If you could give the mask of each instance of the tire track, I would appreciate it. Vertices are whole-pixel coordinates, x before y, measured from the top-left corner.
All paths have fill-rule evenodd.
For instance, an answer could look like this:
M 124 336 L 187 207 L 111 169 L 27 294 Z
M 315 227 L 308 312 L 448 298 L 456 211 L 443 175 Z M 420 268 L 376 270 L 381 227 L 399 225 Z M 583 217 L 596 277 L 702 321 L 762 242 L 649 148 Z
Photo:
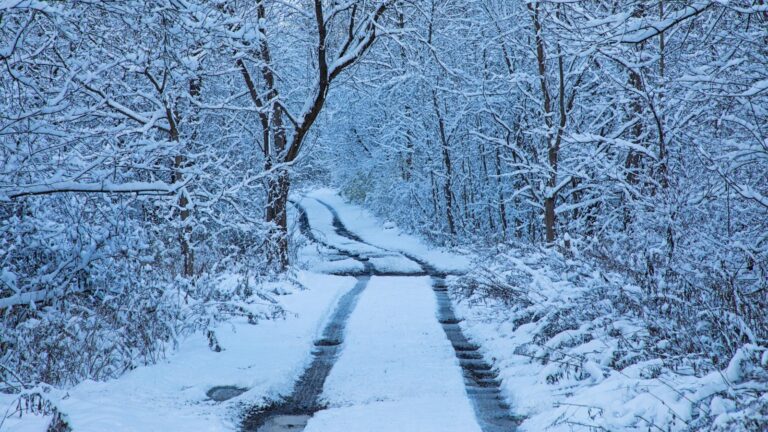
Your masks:
M 296 383 L 290 396 L 270 406 L 255 408 L 246 413 L 241 425 L 244 432 L 264 432 L 297 431 L 303 430 L 311 416 L 316 412 L 324 408 L 318 401 L 326 380 L 342 348 L 346 324 L 361 294 L 365 289 L 374 271 L 373 266 L 366 260 L 355 254 L 336 248 L 321 241 L 312 233 L 306 212 L 297 202 L 292 202 L 298 209 L 300 216 L 299 222 L 302 233 L 310 240 L 335 250 L 341 255 L 360 261 L 365 269 L 365 273 L 357 276 L 357 282 L 353 288 L 341 297 L 328 323 L 323 330 L 322 337 L 314 342 L 313 360 Z

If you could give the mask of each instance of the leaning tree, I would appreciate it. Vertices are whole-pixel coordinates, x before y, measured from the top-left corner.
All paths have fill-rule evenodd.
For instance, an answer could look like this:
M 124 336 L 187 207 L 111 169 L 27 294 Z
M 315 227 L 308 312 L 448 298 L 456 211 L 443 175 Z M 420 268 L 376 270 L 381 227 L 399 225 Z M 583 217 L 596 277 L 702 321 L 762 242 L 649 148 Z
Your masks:
M 275 245 L 275 259 L 281 269 L 288 266 L 287 207 L 290 190 L 290 172 L 300 153 L 310 130 L 324 107 L 332 85 L 342 74 L 356 64 L 373 45 L 382 28 L 385 12 L 394 5 L 395 0 L 375 1 L 362 0 L 347 2 L 315 0 L 288 5 L 260 0 L 251 5 L 256 10 L 233 11 L 240 16 L 256 17 L 254 31 L 249 31 L 247 24 L 237 24 L 237 31 L 228 34 L 232 49 L 235 67 L 241 76 L 244 87 L 258 115 L 267 192 L 266 221 L 272 225 Z

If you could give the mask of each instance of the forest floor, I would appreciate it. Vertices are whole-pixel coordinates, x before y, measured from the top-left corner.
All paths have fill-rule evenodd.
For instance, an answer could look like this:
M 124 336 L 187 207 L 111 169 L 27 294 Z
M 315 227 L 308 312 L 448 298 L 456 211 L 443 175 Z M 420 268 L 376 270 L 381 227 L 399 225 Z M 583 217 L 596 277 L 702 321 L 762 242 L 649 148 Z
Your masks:
M 496 432 L 519 430 L 589 430 L 592 421 L 619 430 L 665 425 L 680 431 L 692 411 L 681 388 L 691 387 L 691 392 L 722 391 L 723 379 L 713 375 L 702 381 L 664 383 L 644 376 L 642 370 L 608 374 L 598 359 L 577 365 L 562 362 L 543 364 L 517 348 L 532 345 L 536 324 L 515 326 L 505 304 L 459 301 L 448 290 L 472 266 L 469 256 L 439 250 L 350 204 L 328 189 L 294 197 L 294 246 L 301 269 L 288 281 L 268 287 L 286 311 L 285 317 L 253 324 L 244 318 L 225 322 L 214 329 L 222 351 L 212 350 L 204 333 L 186 339 L 175 352 L 155 365 L 138 368 L 108 382 L 84 382 L 65 390 L 51 390 L 49 396 L 75 432 L 170 431 L 284 431 L 333 432 L 337 431 Z M 545 260 L 521 260 L 517 265 L 532 273 L 538 292 L 561 304 L 578 289 L 556 278 L 557 269 L 539 268 Z M 569 348 L 605 354 L 607 340 L 580 338 L 579 331 L 566 330 L 547 339 L 545 346 L 557 347 L 565 340 Z M 46 427 L 45 417 L 7 418 L 0 429 L 18 432 L 43 432 Z M 238 277 L 233 274 L 221 283 L 236 284 Z M 256 302 L 246 306 L 256 311 L 265 306 Z

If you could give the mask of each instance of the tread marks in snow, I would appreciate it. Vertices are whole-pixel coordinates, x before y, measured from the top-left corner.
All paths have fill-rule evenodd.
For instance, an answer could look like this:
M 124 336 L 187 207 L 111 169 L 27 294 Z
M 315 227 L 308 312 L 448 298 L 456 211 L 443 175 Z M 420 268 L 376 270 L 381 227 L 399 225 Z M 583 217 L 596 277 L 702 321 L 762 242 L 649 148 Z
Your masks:
M 499 374 L 483 357 L 479 350 L 479 346 L 470 341 L 464 334 L 459 325 L 460 321 L 454 313 L 445 279 L 450 273 L 438 271 L 435 267 L 424 261 L 404 252 L 397 252 L 403 256 L 419 265 L 424 271 L 410 276 L 430 275 L 438 306 L 437 317 L 454 349 L 463 373 L 466 391 L 474 409 L 477 420 L 484 432 L 510 432 L 515 430 L 522 420 L 510 414 L 510 407 L 501 393 Z M 330 205 L 316 198 L 316 200 L 329 210 L 333 217 L 333 225 L 339 235 L 373 247 L 378 247 L 365 242 L 362 238 L 348 230 L 341 221 L 337 211 Z M 388 252 L 394 252 L 382 248 L 378 248 Z
M 374 268 L 367 262 L 348 252 L 323 243 L 316 238 L 312 232 L 305 210 L 293 201 L 300 214 L 299 222 L 302 233 L 310 240 L 324 245 L 335 250 L 340 254 L 358 260 L 364 265 L 366 273 L 358 276 L 356 285 L 341 297 L 332 316 L 323 331 L 321 338 L 314 342 L 313 361 L 296 383 L 291 396 L 271 406 L 255 408 L 247 413 L 242 423 L 242 430 L 246 432 L 263 432 L 298 431 L 303 430 L 312 414 L 324 408 L 318 401 L 328 375 L 342 348 L 344 332 L 348 320 L 361 294 L 367 285 Z
M 298 431 L 303 429 L 312 414 L 324 408 L 318 401 L 326 379 L 342 348 L 344 331 L 348 320 L 361 294 L 369 282 L 370 276 L 359 277 L 355 286 L 342 296 L 329 322 L 324 329 L 321 338 L 315 341 L 312 362 L 297 382 L 291 395 L 281 402 L 266 408 L 255 408 L 248 413 L 243 421 L 243 431 L 256 432 Z
M 364 270 L 360 272 L 342 274 L 357 277 L 358 281 L 354 288 L 342 297 L 329 323 L 324 330 L 321 339 L 315 342 L 312 364 L 304 373 L 296 384 L 291 396 L 271 407 L 254 409 L 246 415 L 243 424 L 243 431 L 271 432 L 303 430 L 312 415 L 323 408 L 318 402 L 325 381 L 342 347 L 345 325 L 359 297 L 372 275 L 383 276 L 431 276 L 438 307 L 437 317 L 446 335 L 453 347 L 462 369 L 466 390 L 473 407 L 478 422 L 484 432 L 510 432 L 515 430 L 521 419 L 510 415 L 510 408 L 501 393 L 498 373 L 483 357 L 479 350 L 479 346 L 471 342 L 464 334 L 455 315 L 445 282 L 448 273 L 440 272 L 428 263 L 405 253 L 396 252 L 421 266 L 422 272 L 391 272 L 379 271 L 369 262 L 368 257 L 335 247 L 320 240 L 313 234 L 306 212 L 297 202 L 292 201 L 299 211 L 300 216 L 299 223 L 302 233 L 310 240 L 327 247 L 339 255 L 357 260 L 363 264 Z M 316 200 L 331 212 L 336 233 L 353 241 L 375 247 L 347 229 L 343 224 L 334 208 L 321 200 Z M 385 252 L 394 252 L 376 247 Z
M 459 324 L 460 320 L 455 316 L 445 283 L 444 276 L 433 276 L 433 289 L 437 298 L 438 306 L 438 319 L 454 349 L 463 373 L 466 391 L 472 403 L 479 424 L 484 432 L 507 432 L 515 430 L 520 421 L 509 413 L 510 407 L 505 400 L 500 389 L 501 382 L 498 378 L 498 373 L 483 357 L 479 350 L 479 346 L 471 342 L 463 333 Z

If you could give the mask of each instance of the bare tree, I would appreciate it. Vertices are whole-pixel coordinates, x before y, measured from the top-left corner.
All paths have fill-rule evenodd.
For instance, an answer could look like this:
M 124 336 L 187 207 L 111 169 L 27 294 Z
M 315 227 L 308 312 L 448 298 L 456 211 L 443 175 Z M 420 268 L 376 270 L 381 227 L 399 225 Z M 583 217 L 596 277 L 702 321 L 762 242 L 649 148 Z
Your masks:
M 255 2 L 259 19 L 258 25 L 259 40 L 255 53 L 263 84 L 259 87 L 244 61 L 238 59 L 237 63 L 253 103 L 258 108 L 263 136 L 262 146 L 265 157 L 264 169 L 268 173 L 266 221 L 274 225 L 277 257 L 280 267 L 285 268 L 288 264 L 287 207 L 290 190 L 290 167 L 299 155 L 308 133 L 316 121 L 324 106 L 333 82 L 345 71 L 357 63 L 375 42 L 383 15 L 393 0 L 384 1 L 373 7 L 367 7 L 366 2 L 359 1 L 341 4 L 333 3 L 329 6 L 321 0 L 313 0 L 311 10 L 306 13 L 314 17 L 314 28 L 306 28 L 316 40 L 312 50 L 316 56 L 310 67 L 311 87 L 298 113 L 292 112 L 284 95 L 289 92 L 280 88 L 276 70 L 279 66 L 273 56 L 269 33 L 266 24 L 269 20 L 267 8 L 263 0 Z M 342 22 L 343 37 L 331 37 L 331 31 L 338 31 Z

